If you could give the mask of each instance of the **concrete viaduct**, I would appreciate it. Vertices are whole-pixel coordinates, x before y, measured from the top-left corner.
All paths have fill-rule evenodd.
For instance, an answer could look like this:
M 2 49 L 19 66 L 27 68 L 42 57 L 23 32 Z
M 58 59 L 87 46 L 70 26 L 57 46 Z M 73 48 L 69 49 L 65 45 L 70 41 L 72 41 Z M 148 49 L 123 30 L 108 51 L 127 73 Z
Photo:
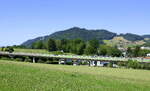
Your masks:
M 28 57 L 32 58 L 33 63 L 34 63 L 37 61 L 34 59 L 39 58 L 56 58 L 60 60 L 59 63 L 63 60 L 65 62 L 69 59 L 73 61 L 73 64 L 76 64 L 78 60 L 82 60 L 87 61 L 89 62 L 89 66 L 94 65 L 100 64 L 100 62 L 125 62 L 129 60 L 129 59 L 136 60 L 139 62 L 144 63 L 150 63 L 150 59 L 140 58 L 132 58 L 116 57 L 108 57 L 94 56 L 96 57 L 92 56 L 87 56 L 71 55 L 58 55 L 48 54 L 32 53 L 27 53 L 15 52 L 11 53 L 7 52 L 0 52 L 0 57 L 6 56 L 11 57 Z

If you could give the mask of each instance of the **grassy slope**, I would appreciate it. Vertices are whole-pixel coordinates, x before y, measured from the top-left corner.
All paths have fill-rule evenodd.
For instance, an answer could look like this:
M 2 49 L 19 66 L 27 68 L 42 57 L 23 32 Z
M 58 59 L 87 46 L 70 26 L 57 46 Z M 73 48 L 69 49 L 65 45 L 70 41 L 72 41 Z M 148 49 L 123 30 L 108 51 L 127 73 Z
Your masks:
M 15 52 L 19 52 L 32 53 L 48 53 L 48 54 L 50 53 L 46 50 L 42 49 L 27 49 L 15 48 L 14 50 Z
M 20 62 L 6 61 L 0 60 L 0 91 L 53 91 L 101 91 L 150 91 L 150 71 L 146 70 L 140 70 L 109 68 L 102 68 L 82 66 L 67 66 L 59 65 L 39 64 L 26 63 Z
M 143 45 L 145 43 L 142 39 L 142 41 L 133 41 L 135 42 L 129 41 L 127 40 L 122 37 L 115 37 L 111 40 L 104 40 L 104 43 L 107 45 L 112 46 L 116 46 L 117 45 L 123 47 L 123 48 L 132 47 L 139 45 Z
M 50 54 L 50 52 L 46 51 L 48 50 L 42 49 L 28 49 L 18 48 L 14 48 L 14 52 L 19 52 L 32 53 L 46 53 Z M 0 48 L 0 52 L 1 50 L 3 48 Z
M 58 52 L 54 51 L 55 52 L 48 52 L 47 50 L 43 49 L 26 49 L 16 48 L 15 47 L 14 52 L 18 52 L 31 53 L 35 53 L 48 54 L 58 54 Z M 59 52 L 59 55 L 60 54 L 73 55 L 72 53 L 63 53 Z

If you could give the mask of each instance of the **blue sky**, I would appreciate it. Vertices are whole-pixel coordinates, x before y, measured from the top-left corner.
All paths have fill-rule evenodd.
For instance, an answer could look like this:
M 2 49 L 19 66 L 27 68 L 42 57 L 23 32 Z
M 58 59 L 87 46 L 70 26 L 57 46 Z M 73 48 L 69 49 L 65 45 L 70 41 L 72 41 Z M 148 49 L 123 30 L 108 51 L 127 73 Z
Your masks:
M 120 33 L 126 33 L 128 32 L 142 35 L 143 34 L 150 34 L 150 0 L 0 0 L 0 46 L 7 45 L 21 44 L 23 42 L 29 39 L 35 38 L 36 37 L 50 34 L 55 32 L 56 31 L 67 29 L 76 26 L 89 29 L 106 29 L 113 32 Z

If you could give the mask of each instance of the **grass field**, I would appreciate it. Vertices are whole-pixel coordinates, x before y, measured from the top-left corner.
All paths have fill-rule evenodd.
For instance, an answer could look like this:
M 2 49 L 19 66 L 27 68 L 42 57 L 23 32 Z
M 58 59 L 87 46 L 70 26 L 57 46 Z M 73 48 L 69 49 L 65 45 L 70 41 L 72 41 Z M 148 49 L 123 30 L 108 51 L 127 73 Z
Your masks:
M 109 68 L 97 67 L 77 66 L 71 66 L 43 64 L 35 64 L 31 63 L 17 62 L 4 60 L 0 60 L 0 91 L 150 91 L 150 71 L 146 70 L 141 70 L 125 69 Z
M 58 54 L 62 55 L 60 54 L 67 55 L 76 55 L 72 53 L 63 53 L 59 51 L 50 52 L 45 49 L 30 49 L 18 48 L 14 48 L 14 52 L 18 52 L 29 53 L 34 53 L 47 54 Z M 1 50 L 3 48 L 0 48 L 0 52 Z
M 63 53 L 59 51 L 49 52 L 45 49 L 24 49 L 18 48 L 14 48 L 14 52 L 18 52 L 29 53 L 34 53 L 47 54 L 60 54 L 69 55 L 73 55 L 75 54 L 69 53 Z
M 45 53 L 49 54 L 51 53 L 44 49 L 28 49 L 18 48 L 14 48 L 14 52 L 18 52 L 31 53 L 42 53 L 47 54 Z M 1 50 L 3 48 L 0 48 L 0 52 Z
M 16 48 L 15 47 L 14 52 L 18 52 L 31 53 L 42 53 L 47 54 L 45 53 L 49 54 L 51 53 L 44 49 L 26 49 Z

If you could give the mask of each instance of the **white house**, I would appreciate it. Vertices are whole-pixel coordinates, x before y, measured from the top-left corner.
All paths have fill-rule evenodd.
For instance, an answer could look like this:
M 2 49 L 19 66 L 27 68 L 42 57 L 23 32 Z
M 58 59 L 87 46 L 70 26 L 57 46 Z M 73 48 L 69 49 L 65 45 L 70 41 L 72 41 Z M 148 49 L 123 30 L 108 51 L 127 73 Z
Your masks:
M 145 49 L 150 50 L 150 47 L 146 47 L 142 46 L 141 49 Z
M 147 56 L 150 57 L 150 53 L 148 53 Z

